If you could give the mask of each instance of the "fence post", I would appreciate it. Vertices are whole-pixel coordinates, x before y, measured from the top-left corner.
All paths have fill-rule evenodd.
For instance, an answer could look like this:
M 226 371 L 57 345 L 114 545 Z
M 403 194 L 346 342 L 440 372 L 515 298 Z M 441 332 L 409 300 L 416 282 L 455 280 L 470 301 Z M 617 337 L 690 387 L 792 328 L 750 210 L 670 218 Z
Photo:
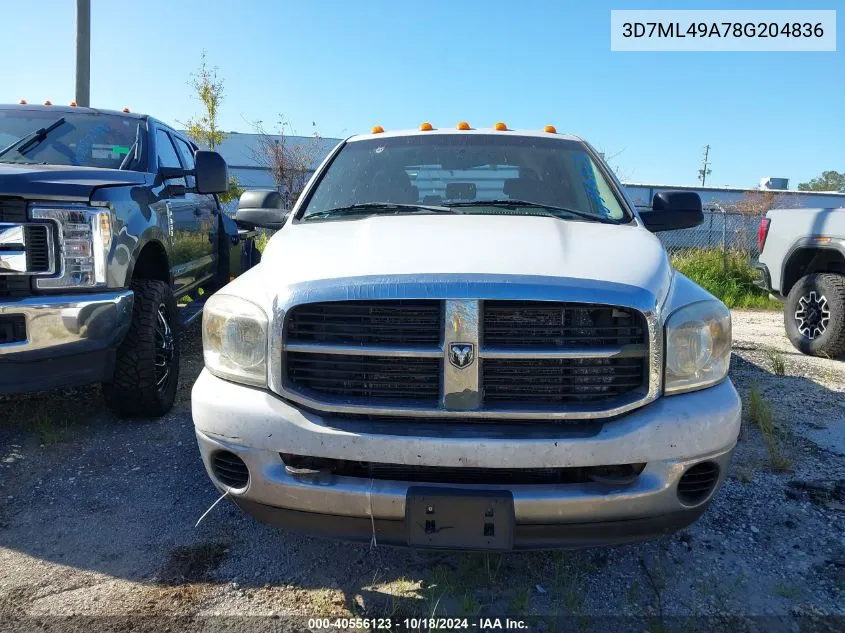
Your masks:
M 726 224 L 727 222 L 727 216 L 726 212 L 724 208 L 717 204 L 717 208 L 721 211 L 722 215 L 722 221 L 723 225 L 722 230 L 722 241 L 723 263 L 723 272 L 727 271 L 727 238 L 726 240 L 727 228 Z

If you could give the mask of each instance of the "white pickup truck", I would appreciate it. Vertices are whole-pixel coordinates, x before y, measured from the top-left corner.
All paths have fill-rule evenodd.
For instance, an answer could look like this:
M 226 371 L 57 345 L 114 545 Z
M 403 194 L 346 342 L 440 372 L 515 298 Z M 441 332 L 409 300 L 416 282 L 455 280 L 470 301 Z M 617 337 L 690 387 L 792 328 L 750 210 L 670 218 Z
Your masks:
M 806 354 L 836 358 L 845 354 L 845 208 L 797 208 L 770 210 L 761 220 L 758 243 L 760 253 L 758 265 L 758 284 L 784 303 L 784 320 L 787 336 L 797 349 Z
M 273 524 L 318 535 L 428 548 L 497 550 L 589 546 L 642 539 L 685 526 L 699 517 L 724 479 L 740 428 L 741 401 L 727 376 L 731 350 L 731 315 L 721 302 L 671 268 L 666 252 L 651 231 L 690 227 L 701 222 L 701 202 L 695 193 L 671 192 L 655 195 L 652 212 L 638 213 L 611 171 L 587 142 L 553 130 L 472 129 L 462 122 L 457 128 L 386 132 L 378 128 L 340 143 L 317 170 L 279 232 L 269 241 L 260 264 L 210 297 L 203 314 L 204 370 L 193 388 L 192 409 L 200 450 L 211 481 L 242 509 Z M 243 211 L 256 226 L 278 224 L 279 210 L 258 207 Z

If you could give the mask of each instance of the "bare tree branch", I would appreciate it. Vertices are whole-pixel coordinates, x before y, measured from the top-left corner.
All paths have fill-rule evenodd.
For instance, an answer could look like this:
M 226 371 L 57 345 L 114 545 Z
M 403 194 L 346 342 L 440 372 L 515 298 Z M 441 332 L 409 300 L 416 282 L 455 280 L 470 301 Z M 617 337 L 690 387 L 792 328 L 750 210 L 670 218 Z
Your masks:
M 311 136 L 309 141 L 305 143 L 289 142 L 289 135 L 285 132 L 291 128 L 283 115 L 279 115 L 275 127 L 271 130 L 260 120 L 251 122 L 257 136 L 257 142 L 250 152 L 250 156 L 256 163 L 269 171 L 280 194 L 286 198 L 286 206 L 292 206 L 300 195 L 311 173 L 314 162 L 321 156 L 320 137 L 316 130 Z

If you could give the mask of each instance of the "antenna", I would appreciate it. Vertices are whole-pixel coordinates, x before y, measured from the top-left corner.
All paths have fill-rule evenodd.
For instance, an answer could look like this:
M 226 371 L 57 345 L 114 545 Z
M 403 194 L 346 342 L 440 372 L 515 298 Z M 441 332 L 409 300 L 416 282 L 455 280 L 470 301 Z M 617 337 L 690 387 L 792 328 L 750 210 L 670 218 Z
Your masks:
M 703 187 L 705 184 L 706 178 L 712 171 L 709 167 L 710 163 L 708 160 L 710 147 L 709 144 L 704 147 L 704 155 L 702 164 L 702 168 L 698 170 L 698 177 Z

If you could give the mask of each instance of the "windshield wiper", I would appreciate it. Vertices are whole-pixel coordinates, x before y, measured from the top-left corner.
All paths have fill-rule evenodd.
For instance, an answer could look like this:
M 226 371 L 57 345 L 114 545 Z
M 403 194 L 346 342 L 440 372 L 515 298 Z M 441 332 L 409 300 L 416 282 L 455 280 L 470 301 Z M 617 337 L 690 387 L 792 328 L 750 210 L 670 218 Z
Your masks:
M 139 156 L 140 150 L 141 137 L 142 133 L 141 124 L 140 122 L 136 128 L 135 139 L 132 146 L 128 150 L 126 155 L 119 165 L 118 170 L 125 170 L 133 161 L 137 163 L 141 157 Z
M 620 220 L 597 215 L 582 211 L 565 207 L 551 205 L 516 199 L 495 199 L 491 200 L 482 200 L 447 203 L 444 205 L 450 208 L 457 207 L 490 206 L 496 207 L 517 209 L 521 207 L 526 207 L 534 209 L 540 209 L 550 212 L 545 214 L 537 214 L 551 216 L 560 219 L 557 213 L 566 213 L 581 218 L 592 221 L 613 224 L 621 224 Z
M 43 142 L 50 133 L 65 123 L 65 118 L 61 117 L 47 127 L 41 128 L 19 139 L 10 145 L 0 151 L 0 157 L 13 150 L 17 149 L 18 153 L 23 154 L 29 149 Z
M 323 218 L 331 216 L 338 216 L 353 215 L 368 211 L 380 212 L 378 211 L 391 212 L 407 211 L 418 212 L 449 213 L 458 213 L 458 212 L 446 206 L 381 202 L 369 202 L 365 203 L 359 203 L 317 212 L 306 215 L 303 219 L 308 220 L 315 218 Z

